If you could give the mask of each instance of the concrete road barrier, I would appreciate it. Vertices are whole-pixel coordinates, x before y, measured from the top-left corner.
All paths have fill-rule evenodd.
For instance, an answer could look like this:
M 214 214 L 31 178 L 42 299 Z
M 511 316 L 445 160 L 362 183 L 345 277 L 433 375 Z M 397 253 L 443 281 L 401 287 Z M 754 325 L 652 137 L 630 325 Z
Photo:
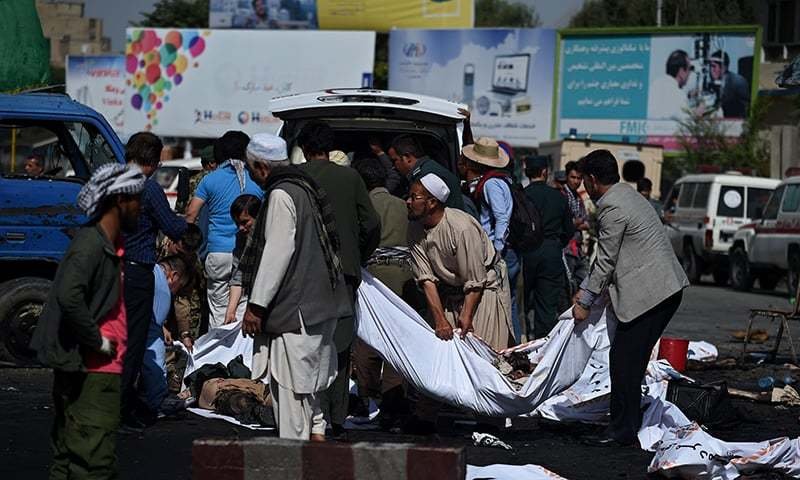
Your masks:
M 314 443 L 273 438 L 255 438 L 244 440 L 201 439 L 194 441 L 192 451 L 192 479 L 197 480 L 304 479 L 325 480 L 364 480 L 368 479 L 395 480 L 464 480 L 466 472 L 466 458 L 463 448 L 434 447 L 412 444 L 364 443 Z

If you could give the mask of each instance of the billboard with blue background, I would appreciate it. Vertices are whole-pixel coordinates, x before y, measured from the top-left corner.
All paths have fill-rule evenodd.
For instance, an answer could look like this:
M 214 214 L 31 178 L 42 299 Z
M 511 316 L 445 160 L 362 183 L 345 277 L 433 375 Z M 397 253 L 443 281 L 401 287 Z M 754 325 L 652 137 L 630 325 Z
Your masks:
M 490 136 L 517 146 L 534 147 L 550 138 L 556 38 L 556 31 L 551 29 L 471 29 L 467 30 L 394 30 L 390 32 L 389 51 L 389 89 L 429 95 L 467 104 L 472 112 L 471 120 L 475 136 Z
M 666 29 L 657 34 L 650 32 L 635 33 L 595 30 L 568 30 L 561 33 L 556 115 L 553 135 L 559 138 L 575 135 L 580 138 L 591 134 L 593 138 L 618 141 L 626 138 L 633 142 L 660 144 L 669 149 L 679 148 L 676 136 L 680 126 L 691 114 L 707 112 L 717 119 L 727 135 L 736 136 L 740 134 L 751 103 L 757 72 L 758 32 L 756 27 L 720 27 L 722 28 Z

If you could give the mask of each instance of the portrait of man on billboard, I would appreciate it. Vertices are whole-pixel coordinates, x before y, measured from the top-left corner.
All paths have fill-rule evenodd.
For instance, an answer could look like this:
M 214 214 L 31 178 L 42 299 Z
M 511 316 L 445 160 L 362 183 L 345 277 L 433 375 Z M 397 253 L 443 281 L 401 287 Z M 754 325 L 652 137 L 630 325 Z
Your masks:
M 717 107 L 722 109 L 722 116 L 725 118 L 745 118 L 750 101 L 750 87 L 746 79 L 741 75 L 735 72 L 729 70 L 730 64 L 730 59 L 729 54 L 721 50 L 717 50 L 710 56 L 710 74 L 718 91 L 717 103 Z

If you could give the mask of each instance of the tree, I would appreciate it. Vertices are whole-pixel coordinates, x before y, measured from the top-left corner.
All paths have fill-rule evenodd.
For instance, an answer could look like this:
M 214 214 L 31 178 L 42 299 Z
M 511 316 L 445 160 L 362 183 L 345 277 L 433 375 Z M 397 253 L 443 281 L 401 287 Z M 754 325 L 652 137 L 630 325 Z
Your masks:
M 139 27 L 164 28 L 208 28 L 209 4 L 208 0 L 160 0 L 155 4 L 152 12 L 142 12 L 141 15 L 145 18 L 140 22 L 133 24 Z
M 536 27 L 541 25 L 541 21 L 539 16 L 534 7 L 518 3 L 511 3 L 505 0 L 477 0 L 475 7 L 475 27 L 500 27 L 531 28 Z
M 754 6 L 755 2 L 747 0 L 662 0 L 662 26 L 681 25 L 729 25 L 757 23 Z M 572 17 L 570 27 L 617 27 L 656 26 L 656 18 L 657 0 L 590 0 Z
M 762 134 L 769 106 L 769 100 L 760 96 L 753 104 L 743 125 L 741 135 L 737 137 L 729 136 L 720 121 L 715 115 L 716 110 L 709 110 L 703 113 L 690 114 L 687 119 L 680 121 L 678 138 L 684 153 L 683 157 L 676 159 L 672 167 L 682 171 L 674 173 L 695 172 L 699 165 L 715 165 L 724 170 L 752 169 L 756 175 L 769 176 L 769 144 Z

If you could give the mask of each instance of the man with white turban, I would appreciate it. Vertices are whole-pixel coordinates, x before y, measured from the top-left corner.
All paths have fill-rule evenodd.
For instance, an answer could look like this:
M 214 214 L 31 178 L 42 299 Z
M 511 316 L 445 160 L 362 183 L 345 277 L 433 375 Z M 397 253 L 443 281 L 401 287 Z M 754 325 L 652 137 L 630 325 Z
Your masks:
M 57 270 L 52 288 L 30 344 L 41 363 L 54 369 L 54 425 L 51 436 L 54 458 L 49 478 L 116 478 L 115 438 L 120 416 L 120 379 L 127 342 L 127 321 L 122 289 L 123 232 L 136 230 L 140 206 L 140 197 L 146 178 L 136 165 L 107 164 L 99 167 L 78 194 L 77 203 L 88 218 L 88 224 L 78 231 Z
M 324 440 L 326 423 L 321 408 L 319 394 L 334 382 L 337 372 L 337 356 L 334 339 L 337 320 L 344 313 L 331 306 L 349 304 L 338 299 L 337 292 L 346 293 L 339 255 L 339 241 L 332 212 L 324 194 L 310 177 L 294 166 L 289 165 L 285 140 L 270 134 L 255 134 L 247 147 L 247 167 L 253 178 L 264 190 L 264 200 L 239 264 L 243 288 L 249 299 L 242 326 L 243 333 L 254 337 L 252 372 L 254 380 L 268 378 L 279 436 L 283 438 L 318 441 Z
M 444 340 L 452 339 L 454 329 L 461 328 L 461 338 L 472 332 L 497 351 L 506 348 L 512 336 L 510 293 L 505 263 L 478 221 L 463 211 L 445 206 L 448 196 L 460 192 L 452 192 L 441 178 L 431 172 L 412 184 L 406 201 L 409 221 L 409 242 L 412 270 L 415 280 L 424 293 L 428 307 L 428 320 L 438 337 Z M 420 401 L 409 430 L 427 434 L 433 430 L 437 408 L 429 401 Z

